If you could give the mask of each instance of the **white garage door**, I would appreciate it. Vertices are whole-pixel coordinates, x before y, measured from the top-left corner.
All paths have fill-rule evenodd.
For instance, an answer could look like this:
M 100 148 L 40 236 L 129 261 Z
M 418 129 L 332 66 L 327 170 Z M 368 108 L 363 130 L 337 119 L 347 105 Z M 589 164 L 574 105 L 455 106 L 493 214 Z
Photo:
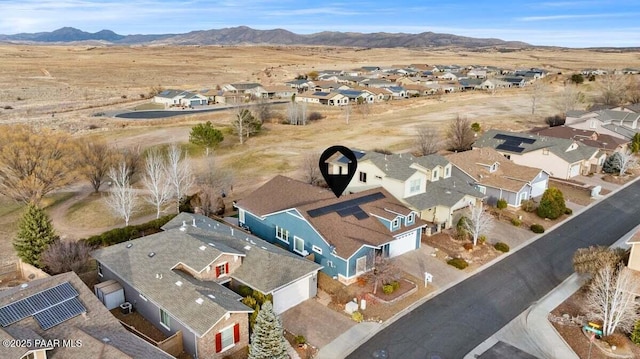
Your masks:
M 532 184 L 531 197 L 536 197 L 541 196 L 544 192 L 546 188 L 547 181 L 540 181 Z
M 417 235 L 417 231 L 413 231 L 399 236 L 394 241 L 390 243 L 389 250 L 389 257 L 394 257 L 412 250 L 416 249 Z
M 274 292 L 273 299 L 274 310 L 277 315 L 296 305 L 308 299 L 309 299 L 310 276 L 299 280 L 276 292 Z
M 572 165 L 570 169 L 570 177 L 574 177 L 579 175 L 580 173 L 580 164 L 574 164 L 576 165 Z

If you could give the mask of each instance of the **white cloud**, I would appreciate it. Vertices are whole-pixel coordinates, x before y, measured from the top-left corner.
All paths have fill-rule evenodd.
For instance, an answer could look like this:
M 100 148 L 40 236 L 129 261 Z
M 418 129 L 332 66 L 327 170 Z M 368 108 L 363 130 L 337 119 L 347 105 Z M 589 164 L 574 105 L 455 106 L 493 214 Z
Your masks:
M 630 17 L 634 17 L 640 14 L 636 12 L 627 12 L 625 13 L 614 13 L 592 14 L 560 14 L 556 15 L 536 16 L 530 16 L 517 18 L 516 20 L 527 22 L 542 21 L 564 20 L 575 19 L 592 19 L 609 18 Z

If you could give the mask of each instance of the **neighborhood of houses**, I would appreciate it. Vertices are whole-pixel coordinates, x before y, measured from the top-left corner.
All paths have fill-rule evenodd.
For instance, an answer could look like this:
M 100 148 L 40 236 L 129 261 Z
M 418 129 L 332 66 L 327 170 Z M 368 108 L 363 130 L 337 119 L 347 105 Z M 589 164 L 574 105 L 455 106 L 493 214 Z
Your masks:
M 211 104 L 235 104 L 257 99 L 295 99 L 295 101 L 333 106 L 342 106 L 353 104 L 372 103 L 413 97 L 435 95 L 471 90 L 493 91 L 501 88 L 524 87 L 547 75 L 546 70 L 536 68 L 511 70 L 489 66 L 425 65 L 416 64 L 407 66 L 394 66 L 387 68 L 367 66 L 350 71 L 334 70 L 320 70 L 311 78 L 304 76 L 280 84 L 268 86 L 253 82 L 225 84 L 214 89 L 206 89 L 198 91 L 191 91 L 168 89 L 157 94 L 153 99 L 154 103 L 162 104 L 166 107 L 193 107 Z
M 73 272 L 36 280 L 0 292 L 0 339 L 17 341 L 38 338 L 29 345 L 11 348 L 7 355 L 18 358 L 169 358 L 184 352 L 195 358 L 223 358 L 245 349 L 249 343 L 250 316 L 254 309 L 242 303 L 241 288 L 249 288 L 272 298 L 274 312 L 279 315 L 317 295 L 319 271 L 347 286 L 374 269 L 376 257 L 392 258 L 421 248 L 422 238 L 453 227 L 470 207 L 504 200 L 511 208 L 519 208 L 525 201 L 542 196 L 552 179 L 567 180 L 600 172 L 609 154 L 626 151 L 633 136 L 639 132 L 640 107 L 632 106 L 568 112 L 563 126 L 535 128 L 526 133 L 490 129 L 478 135 L 471 151 L 417 157 L 409 153 L 387 154 L 351 148 L 358 161 L 357 171 L 339 198 L 330 191 L 279 174 L 235 203 L 238 213 L 236 224 L 191 213 L 181 213 L 163 226 L 161 232 L 96 250 L 91 254 L 97 263 L 99 282 L 91 292 Z M 215 90 L 200 91 L 163 90 L 153 100 L 168 107 L 182 106 L 193 107 L 216 103 L 236 103 L 258 98 L 283 99 L 334 106 L 374 102 L 475 89 L 488 90 L 504 87 L 523 87 L 546 75 L 545 70 L 533 69 L 510 71 L 493 67 L 427 66 L 416 65 L 386 69 L 371 66 L 352 71 L 318 71 L 316 79 L 296 79 L 279 86 L 263 86 L 257 83 L 226 84 Z M 139 313 L 167 337 L 165 351 L 125 329 L 109 311 L 116 309 Z M 349 159 L 339 155 L 329 160 L 331 174 L 346 173 Z M 83 340 L 82 347 L 60 346 L 52 340 Z

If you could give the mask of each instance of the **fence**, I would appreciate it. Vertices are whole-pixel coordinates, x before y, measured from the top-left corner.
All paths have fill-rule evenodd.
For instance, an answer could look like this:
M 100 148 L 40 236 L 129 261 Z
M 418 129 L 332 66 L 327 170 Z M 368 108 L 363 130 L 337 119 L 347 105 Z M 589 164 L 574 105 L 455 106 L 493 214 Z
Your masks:
M 175 357 L 179 356 L 183 351 L 183 344 L 182 333 L 180 330 L 171 336 L 159 342 L 156 341 L 139 331 L 134 327 L 120 321 L 120 322 L 126 329 L 153 345 L 156 346 L 167 353 Z
M 13 262 L 0 265 L 0 281 L 2 283 L 14 280 L 21 278 L 19 269 L 18 262 Z

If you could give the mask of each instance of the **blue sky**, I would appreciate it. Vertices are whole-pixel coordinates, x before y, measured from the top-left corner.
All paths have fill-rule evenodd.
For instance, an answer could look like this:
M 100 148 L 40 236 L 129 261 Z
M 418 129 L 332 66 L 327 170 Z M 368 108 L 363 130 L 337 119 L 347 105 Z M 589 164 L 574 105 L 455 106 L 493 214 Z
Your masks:
M 70 26 L 91 32 L 107 29 L 123 34 L 183 33 L 195 30 L 205 30 L 244 25 L 259 29 L 283 28 L 301 34 L 323 31 L 392 32 L 418 33 L 428 31 L 475 37 L 492 37 L 508 40 L 518 40 L 537 45 L 554 45 L 572 47 L 607 46 L 640 46 L 640 0 L 590 1 L 558 1 L 506 0 L 488 1 L 444 0 L 346 1 L 268 0 L 193 0 L 189 1 L 161 0 L 32 0 L 11 1 L 0 0 L 0 34 L 12 34 L 23 32 L 51 31 L 64 26 Z

